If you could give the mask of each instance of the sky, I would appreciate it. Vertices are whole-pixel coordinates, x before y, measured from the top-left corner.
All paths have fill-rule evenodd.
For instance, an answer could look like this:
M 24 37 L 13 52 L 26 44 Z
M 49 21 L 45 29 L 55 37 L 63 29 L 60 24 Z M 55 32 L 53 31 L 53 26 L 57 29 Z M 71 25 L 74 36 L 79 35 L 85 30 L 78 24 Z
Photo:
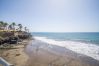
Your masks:
M 15 23 L 17 24 L 21 23 L 22 25 L 27 27 L 29 28 L 31 32 L 99 32 L 99 0 L 0 0 L 0 21 L 4 21 L 9 23 L 13 22 L 17 22 Z

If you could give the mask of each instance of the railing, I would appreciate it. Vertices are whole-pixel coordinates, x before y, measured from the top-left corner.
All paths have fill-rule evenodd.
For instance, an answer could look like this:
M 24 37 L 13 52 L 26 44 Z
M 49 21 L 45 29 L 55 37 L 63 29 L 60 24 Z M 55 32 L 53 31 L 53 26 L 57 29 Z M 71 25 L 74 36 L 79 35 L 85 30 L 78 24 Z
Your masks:
M 0 58 L 0 64 L 3 66 L 14 66 L 14 65 L 9 63 L 1 57 Z

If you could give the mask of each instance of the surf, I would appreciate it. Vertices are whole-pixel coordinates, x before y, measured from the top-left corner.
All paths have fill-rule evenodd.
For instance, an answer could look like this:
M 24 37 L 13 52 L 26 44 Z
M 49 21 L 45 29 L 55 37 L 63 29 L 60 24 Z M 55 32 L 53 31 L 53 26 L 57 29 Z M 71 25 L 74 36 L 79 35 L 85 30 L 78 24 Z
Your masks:
M 59 46 L 64 47 L 77 53 L 83 54 L 87 56 L 91 57 L 97 60 L 99 60 L 99 46 L 94 44 L 93 44 L 89 43 L 91 44 L 87 43 L 80 42 L 74 41 L 66 41 L 68 40 L 64 41 L 66 40 L 62 41 L 51 39 L 46 38 L 48 37 L 44 37 L 34 36 L 35 39 L 38 40 L 45 42 L 52 45 L 56 45 Z

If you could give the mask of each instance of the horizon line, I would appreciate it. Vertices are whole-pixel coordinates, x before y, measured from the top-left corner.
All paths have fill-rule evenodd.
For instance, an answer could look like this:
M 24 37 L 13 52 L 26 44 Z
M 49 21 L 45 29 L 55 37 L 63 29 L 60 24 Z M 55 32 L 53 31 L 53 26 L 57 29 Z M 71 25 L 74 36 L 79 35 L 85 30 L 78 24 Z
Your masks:
M 98 31 L 96 32 L 92 31 L 94 32 L 89 31 L 91 32 L 45 32 L 47 31 L 43 32 L 37 32 L 39 31 L 33 33 L 99 33 Z M 33 32 L 33 31 L 32 30 L 32 32 Z

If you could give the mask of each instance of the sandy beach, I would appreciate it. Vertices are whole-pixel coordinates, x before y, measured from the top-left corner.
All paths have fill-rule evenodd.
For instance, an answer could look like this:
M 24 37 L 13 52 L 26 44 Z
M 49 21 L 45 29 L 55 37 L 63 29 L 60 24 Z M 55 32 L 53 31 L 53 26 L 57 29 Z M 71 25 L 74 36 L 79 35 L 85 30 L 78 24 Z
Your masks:
M 17 44 L 12 45 L 13 47 L 12 48 L 0 49 L 0 57 L 4 58 L 5 60 L 11 64 L 15 65 L 16 66 L 25 66 L 25 62 L 27 61 L 28 57 L 24 51 L 25 46 L 29 43 L 29 40 L 23 40 L 22 42 L 16 45 Z
M 27 54 L 29 57 L 28 62 L 27 60 L 27 65 L 25 66 L 99 66 L 99 61 L 96 60 L 92 58 L 85 55 L 79 54 L 76 53 L 72 51 L 67 49 L 64 47 L 62 47 L 58 46 L 45 43 L 41 41 L 35 40 L 34 39 L 33 43 L 32 43 L 27 46 L 25 50 Z
M 16 66 L 99 66 L 99 61 L 96 60 L 90 57 L 80 54 L 74 52 L 65 48 L 66 47 L 55 46 L 57 45 L 51 45 L 47 43 L 41 42 L 43 41 L 35 40 L 28 42 L 30 41 L 26 40 L 21 43 L 23 44 L 16 45 L 15 44 L 14 49 L 9 49 L 3 50 L 3 53 L 1 54 L 0 55 L 2 57 L 10 63 L 15 65 Z

